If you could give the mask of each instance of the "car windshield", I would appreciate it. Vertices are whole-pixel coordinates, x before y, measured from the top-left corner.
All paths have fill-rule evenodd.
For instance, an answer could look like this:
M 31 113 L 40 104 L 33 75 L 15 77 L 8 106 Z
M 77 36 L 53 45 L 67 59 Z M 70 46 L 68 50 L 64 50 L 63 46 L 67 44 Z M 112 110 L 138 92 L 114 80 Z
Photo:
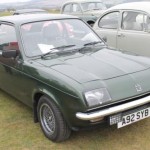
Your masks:
M 70 51 L 74 48 L 80 48 L 85 46 L 85 44 L 95 42 L 99 42 L 101 41 L 99 37 L 82 21 L 78 19 L 66 19 L 62 20 L 52 20 L 48 21 L 36 22 L 25 24 L 21 26 L 21 33 L 25 50 L 27 56 L 31 57 L 34 56 L 42 55 L 48 53 L 56 48 L 59 47 L 58 51 L 65 50 Z M 74 45 L 73 47 L 68 45 Z
M 106 7 L 103 3 L 99 2 L 87 2 L 85 3 L 81 3 L 81 8 L 82 6 L 83 11 L 96 10 L 102 10 L 106 9 Z

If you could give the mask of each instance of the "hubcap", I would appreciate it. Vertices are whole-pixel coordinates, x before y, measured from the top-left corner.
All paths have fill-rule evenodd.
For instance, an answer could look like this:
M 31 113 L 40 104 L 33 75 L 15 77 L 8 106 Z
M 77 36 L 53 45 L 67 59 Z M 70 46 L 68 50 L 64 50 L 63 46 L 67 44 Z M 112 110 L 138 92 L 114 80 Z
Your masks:
M 42 126 L 45 132 L 49 134 L 53 134 L 55 130 L 55 118 L 52 110 L 49 106 L 49 104 L 48 106 L 45 102 L 40 108 L 40 117 Z

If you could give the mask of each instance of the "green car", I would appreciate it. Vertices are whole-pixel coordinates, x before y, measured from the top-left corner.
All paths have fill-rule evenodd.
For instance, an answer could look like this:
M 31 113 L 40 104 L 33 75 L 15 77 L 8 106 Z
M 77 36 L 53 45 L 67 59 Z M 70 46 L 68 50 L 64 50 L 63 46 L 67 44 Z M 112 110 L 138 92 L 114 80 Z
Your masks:
M 18 99 L 33 109 L 34 122 L 40 122 L 41 127 L 46 137 L 55 142 L 60 142 L 68 139 L 72 131 L 93 127 L 103 124 L 110 125 L 116 125 L 120 128 L 150 116 L 150 59 L 148 58 L 120 51 L 109 49 L 93 30 L 89 27 L 83 21 L 76 17 L 66 15 L 46 14 L 35 14 L 31 15 L 20 15 L 4 17 L 0 17 L 0 88 Z

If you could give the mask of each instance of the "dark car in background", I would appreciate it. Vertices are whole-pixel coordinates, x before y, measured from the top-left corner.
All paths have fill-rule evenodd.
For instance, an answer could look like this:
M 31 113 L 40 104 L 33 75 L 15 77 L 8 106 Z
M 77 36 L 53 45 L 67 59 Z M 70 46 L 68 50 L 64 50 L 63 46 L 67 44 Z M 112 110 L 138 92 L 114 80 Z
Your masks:
M 19 9 L 21 10 L 17 10 L 12 14 L 14 15 L 27 14 L 38 14 L 41 13 L 39 14 L 43 13 L 41 14 L 49 13 L 45 10 L 41 9 Z

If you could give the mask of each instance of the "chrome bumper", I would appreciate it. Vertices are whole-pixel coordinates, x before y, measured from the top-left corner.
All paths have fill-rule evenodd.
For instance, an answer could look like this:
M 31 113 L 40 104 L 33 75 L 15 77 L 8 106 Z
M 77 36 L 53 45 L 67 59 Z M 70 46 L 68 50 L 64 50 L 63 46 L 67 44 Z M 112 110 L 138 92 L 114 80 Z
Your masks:
M 149 96 L 136 100 L 134 100 L 134 101 L 123 104 L 116 106 L 105 109 L 102 109 L 102 110 L 90 113 L 85 113 L 77 112 L 76 115 L 77 118 L 83 120 L 93 120 L 107 116 L 109 116 L 109 115 L 125 111 L 139 106 L 146 104 L 150 102 L 150 96 Z

